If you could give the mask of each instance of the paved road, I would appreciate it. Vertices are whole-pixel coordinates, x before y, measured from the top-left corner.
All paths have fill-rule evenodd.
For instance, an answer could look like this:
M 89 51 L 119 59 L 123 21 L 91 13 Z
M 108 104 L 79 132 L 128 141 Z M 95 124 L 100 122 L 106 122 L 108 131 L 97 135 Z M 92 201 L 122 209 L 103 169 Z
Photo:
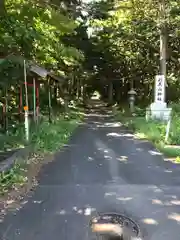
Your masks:
M 23 207 L 14 215 L 8 214 L 4 221 L 0 226 L 0 239 L 7 240 L 89 240 L 95 239 L 90 232 L 88 226 L 89 221 L 96 212 L 115 212 L 126 213 L 139 223 L 142 229 L 144 235 L 144 239 L 159 240 L 179 239 L 180 233 L 180 169 L 172 164 L 163 162 L 161 155 L 154 149 L 150 143 L 137 140 L 134 136 L 109 117 L 95 114 L 90 114 L 86 124 L 80 126 L 73 136 L 69 144 L 62 152 L 57 154 L 55 161 L 44 167 L 40 175 L 40 183 L 33 195 L 29 197 Z

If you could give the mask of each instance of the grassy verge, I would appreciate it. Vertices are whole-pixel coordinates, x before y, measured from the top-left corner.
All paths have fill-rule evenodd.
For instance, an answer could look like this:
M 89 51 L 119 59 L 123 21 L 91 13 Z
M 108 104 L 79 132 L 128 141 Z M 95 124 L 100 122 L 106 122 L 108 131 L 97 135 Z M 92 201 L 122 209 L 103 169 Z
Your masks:
M 25 182 L 26 184 L 27 178 L 25 176 L 26 168 L 26 164 L 15 164 L 13 168 L 7 172 L 5 173 L 1 173 L 0 176 L 0 193 L 1 195 L 6 193 L 8 190 L 9 189 L 13 187 L 14 188 L 19 185 L 20 186 L 22 186 Z
M 35 167 L 35 176 L 37 173 L 37 167 L 43 164 L 43 160 L 46 154 L 52 154 L 60 149 L 64 144 L 68 142 L 69 138 L 79 123 L 83 118 L 78 109 L 72 109 L 67 116 L 67 114 L 63 114 L 57 115 L 54 119 L 53 117 L 52 123 L 49 123 L 48 118 L 45 117 L 41 123 L 37 126 L 31 129 L 31 137 L 30 142 L 34 147 L 34 151 L 29 158 L 24 161 L 20 164 L 15 164 L 13 168 L 8 172 L 0 174 L 0 194 L 1 196 L 7 193 L 11 189 L 15 189 L 20 187 L 28 182 L 27 173 L 31 164 Z
M 11 151 L 11 150 L 20 148 L 24 147 L 24 124 L 19 124 L 15 127 L 10 129 L 9 130 L 7 134 L 1 132 L 0 135 L 0 151 L 2 152 Z
M 42 123 L 38 128 L 35 133 L 32 134 L 32 142 L 35 147 L 35 150 L 42 153 L 52 153 L 56 151 L 65 144 L 68 140 L 73 131 L 76 127 L 80 119 L 78 119 L 73 115 L 69 116 L 62 116 L 58 117 L 51 123 L 50 123 L 46 120 L 42 122 Z
M 170 158 L 174 158 L 173 162 L 180 163 L 180 108 L 178 108 L 176 104 L 172 104 L 173 112 L 169 138 L 167 143 L 166 141 L 165 143 L 166 125 L 166 124 L 159 121 L 155 121 L 151 120 L 147 122 L 145 119 L 145 110 L 137 107 L 134 116 L 130 116 L 130 115 L 126 109 L 117 110 L 116 108 L 114 111 L 116 119 L 121 121 L 125 125 L 132 130 L 133 130 L 137 137 L 147 139 L 153 142 L 159 151 L 160 150 L 166 157 Z

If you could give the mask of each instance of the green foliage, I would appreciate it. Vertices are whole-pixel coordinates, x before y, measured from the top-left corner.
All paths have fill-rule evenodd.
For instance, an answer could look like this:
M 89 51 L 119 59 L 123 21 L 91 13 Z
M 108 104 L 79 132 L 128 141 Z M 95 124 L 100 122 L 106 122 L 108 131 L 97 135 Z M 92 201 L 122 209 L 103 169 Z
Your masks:
M 77 108 L 71 112 L 67 115 L 62 114 L 55 117 L 52 123 L 48 122 L 47 118 L 44 119 L 39 126 L 34 126 L 31 129 L 31 143 L 34 147 L 34 152 L 38 153 L 42 156 L 47 153 L 54 153 L 60 149 L 65 143 L 67 143 L 72 133 L 75 129 L 82 118 L 80 114 L 80 110 L 79 112 Z M 3 194 L 11 188 L 15 188 L 16 185 L 23 185 L 27 180 L 26 174 L 27 168 L 27 161 L 23 160 L 20 164 L 15 164 L 13 168 L 10 171 L 0 174 L 0 195 Z M 13 145 L 12 138 L 10 138 L 9 142 Z M 20 139 L 15 139 L 18 140 Z
M 2 173 L 0 173 L 0 195 L 2 195 L 10 189 L 8 188 L 14 188 L 18 185 L 22 185 L 23 184 L 27 181 L 27 177 L 25 176 L 26 170 L 25 164 L 15 164 L 13 168 L 11 168 L 8 172 Z
M 0 151 L 10 151 L 16 149 L 18 149 L 24 147 L 24 125 L 18 124 L 15 125 L 17 126 L 14 126 L 8 129 L 8 134 L 0 133 Z
M 63 75 L 67 81 L 63 84 L 56 84 L 53 82 L 51 88 L 52 92 L 52 113 L 57 112 L 63 109 L 58 100 L 68 94 L 68 100 L 73 99 L 76 94 L 76 84 L 84 70 L 82 66 L 84 59 L 83 52 L 75 45 L 67 43 L 64 39 L 70 38 L 71 36 L 75 37 L 79 23 L 77 19 L 78 11 L 75 11 L 79 5 L 79 1 L 74 0 L 60 1 L 55 0 L 45 1 L 40 1 L 10 0 L 1 2 L 0 31 L 0 79 L 0 96 L 2 103 L 5 103 L 7 98 L 8 131 L 8 135 L 0 134 L 1 141 L 0 150 L 9 150 L 14 148 L 18 148 L 24 145 L 24 125 L 19 125 L 17 119 L 10 113 L 17 113 L 19 101 L 19 83 L 24 81 L 23 60 L 27 59 L 27 80 L 31 82 L 32 78 L 29 71 L 28 63 L 34 62 L 45 67 L 47 70 L 52 71 L 58 75 Z M 45 115 L 42 122 L 36 127 L 31 124 L 31 143 L 33 143 L 36 151 L 40 151 L 42 153 L 53 152 L 59 149 L 69 138 L 77 123 L 80 119 L 79 113 L 76 108 L 75 112 L 69 111 L 68 115 L 61 112 L 61 117 L 57 116 L 54 118 L 52 123 L 48 123 L 47 116 L 48 98 L 47 89 L 45 89 L 44 99 L 40 97 L 40 112 Z M 23 173 L 21 167 L 17 165 L 9 172 L 0 176 L 0 184 L 3 190 L 17 183 L 23 182 L 21 178 Z M 32 92 L 28 87 L 29 99 Z M 16 127 L 8 127 L 15 123 Z M 5 100 L 6 91 L 7 90 L 8 96 Z M 53 102 L 54 100 L 56 103 L 56 110 Z
M 54 152 L 56 151 L 67 142 L 72 132 L 75 128 L 77 125 L 77 119 L 68 119 L 61 116 L 54 120 L 52 124 L 47 121 L 43 121 L 41 125 L 38 127 L 37 131 L 32 134 L 32 142 L 35 146 L 36 150 L 42 152 Z
M 172 158 L 176 158 L 178 163 L 179 162 L 180 162 L 179 160 L 180 156 L 180 148 L 176 148 L 169 146 L 170 147 L 166 147 L 162 145 L 157 145 L 158 149 L 166 156 Z
M 120 120 L 121 121 L 128 127 L 132 129 L 139 138 L 146 138 L 153 142 L 159 150 L 163 152 L 166 156 L 171 157 L 180 157 L 180 145 L 180 112 L 179 105 L 177 104 L 172 104 L 172 107 L 173 111 L 171 125 L 169 137 L 168 142 L 168 147 L 165 141 L 166 127 L 166 123 L 165 123 L 158 121 L 151 120 L 147 122 L 144 116 L 142 116 L 143 109 L 137 108 L 138 110 L 135 112 L 136 116 L 134 117 L 127 117 L 126 112 L 124 113 L 120 112 L 116 110 L 115 113 L 116 119 Z
M 180 135 L 179 137 L 180 133 L 180 112 L 177 110 L 179 110 L 179 106 L 178 108 L 177 104 L 175 104 L 171 106 L 175 106 L 173 107 L 174 113 L 172 119 L 171 127 L 170 138 L 169 143 L 171 144 L 175 144 L 180 145 Z
M 57 9 L 54 5 L 48 4 L 44 7 L 35 1 L 27 1 L 21 0 L 17 1 L 9 0 L 6 3 L 6 12 L 4 16 L 0 17 L 0 38 L 1 44 L 0 49 L 1 57 L 5 58 L 10 55 L 10 56 L 15 55 L 15 60 L 9 59 L 2 64 L 1 64 L 0 68 L 1 84 L 5 81 L 10 81 L 13 79 L 16 81 L 23 78 L 23 69 L 17 66 L 18 61 L 18 56 L 22 56 L 29 60 L 32 60 L 41 64 L 42 64 L 49 69 L 57 71 L 60 67 L 59 62 L 72 66 L 80 64 L 83 59 L 82 53 L 77 49 L 70 46 L 65 46 L 62 41 L 62 36 L 72 34 L 77 26 L 77 22 L 66 12 L 62 12 L 62 8 Z
M 159 73 L 159 64 L 160 27 L 163 21 L 167 28 L 166 35 L 168 39 L 167 53 L 168 81 L 167 96 L 168 100 L 178 100 L 180 95 L 179 77 L 179 55 L 178 46 L 180 45 L 179 30 L 180 19 L 178 14 L 180 7 L 175 0 L 166 1 L 165 21 L 160 18 L 159 10 L 160 6 L 158 1 L 139 0 L 113 1 L 102 0 L 97 3 L 90 3 L 89 15 L 90 15 L 89 27 L 93 28 L 93 33 L 90 39 L 91 47 L 91 53 L 86 48 L 86 53 L 88 53 L 87 65 L 91 67 L 96 66 L 96 71 L 94 71 L 94 84 L 99 85 L 99 89 L 103 95 L 107 96 L 107 86 L 109 81 L 113 80 L 113 95 L 114 101 L 124 102 L 127 98 L 127 93 L 130 87 L 130 82 L 134 79 L 134 86 L 138 94 L 137 102 L 143 102 L 147 105 L 152 98 L 154 85 L 154 76 Z

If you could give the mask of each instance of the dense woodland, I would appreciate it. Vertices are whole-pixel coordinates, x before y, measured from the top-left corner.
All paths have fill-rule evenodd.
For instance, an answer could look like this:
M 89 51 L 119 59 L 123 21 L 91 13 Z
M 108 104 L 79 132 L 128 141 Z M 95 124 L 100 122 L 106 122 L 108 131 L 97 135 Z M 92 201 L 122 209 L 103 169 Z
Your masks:
M 98 90 L 102 94 L 103 98 L 108 98 L 109 102 L 115 102 L 122 103 L 127 101 L 127 93 L 132 86 L 135 88 L 138 94 L 138 103 L 143 103 L 148 104 L 152 97 L 153 92 L 154 76 L 160 72 L 160 35 L 163 27 L 163 33 L 167 43 L 166 53 L 167 59 L 167 97 L 168 101 L 178 101 L 180 92 L 179 79 L 179 70 L 180 60 L 179 56 L 180 38 L 180 6 L 176 0 L 126 0 L 118 1 L 114 0 L 94 1 L 68 0 L 64 1 L 58 0 L 33 0 L 29 1 L 21 0 L 1 0 L 0 31 L 0 48 L 1 60 L 0 69 L 2 104 L 3 104 L 4 89 L 8 88 L 9 101 L 11 101 L 18 90 L 17 86 L 23 79 L 23 63 L 22 58 L 35 63 L 45 68 L 49 71 L 53 71 L 58 76 L 65 76 L 66 80 L 61 86 L 60 91 L 61 97 L 70 96 L 69 100 L 74 99 L 82 94 L 85 100 L 94 90 Z M 165 10 L 162 18 L 160 8 L 160 4 L 165 4 Z

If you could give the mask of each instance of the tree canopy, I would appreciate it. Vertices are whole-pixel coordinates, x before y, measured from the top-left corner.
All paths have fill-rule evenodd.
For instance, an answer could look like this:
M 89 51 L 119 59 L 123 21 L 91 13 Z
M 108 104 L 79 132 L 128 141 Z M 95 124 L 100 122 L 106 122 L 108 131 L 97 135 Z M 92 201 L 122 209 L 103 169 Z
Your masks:
M 19 60 L 19 56 L 35 62 L 42 65 L 46 68 L 54 71 L 58 74 L 62 73 L 74 79 L 82 79 L 81 84 L 91 91 L 98 89 L 104 96 L 108 95 L 108 86 L 112 85 L 111 88 L 111 94 L 114 101 L 126 101 L 128 91 L 132 85 L 137 91 L 141 101 L 151 97 L 153 89 L 154 76 L 160 72 L 160 31 L 163 23 L 164 34 L 167 36 L 167 67 L 168 99 L 171 100 L 179 99 L 179 64 L 180 60 L 179 56 L 180 36 L 180 5 L 174 0 L 125 0 L 120 1 L 114 0 L 89 1 L 71 0 L 67 1 L 55 0 L 41 0 L 37 1 L 13 0 L 3 0 L 1 4 L 0 29 L 0 44 L 1 63 L 0 67 L 1 81 L 19 78 L 18 70 Z M 160 8 L 163 1 L 166 9 L 162 18 Z
M 163 0 L 165 7 L 164 16 L 161 15 L 161 7 L 162 1 L 150 0 L 131 0 L 117 1 L 114 0 L 110 1 L 100 1 L 89 4 L 89 26 L 93 29 L 93 33 L 90 39 L 91 48 L 90 52 L 86 47 L 86 56 L 88 56 L 88 66 L 92 69 L 96 66 L 95 79 L 107 80 L 101 81 L 100 88 L 102 92 L 107 82 L 113 81 L 114 93 L 115 100 L 121 100 L 127 96 L 127 91 L 130 87 L 132 80 L 134 86 L 142 98 L 151 98 L 155 75 L 160 73 L 160 30 L 164 25 L 164 33 L 167 39 L 167 46 L 166 50 L 167 56 L 167 64 L 168 100 L 178 99 L 179 92 L 177 88 L 179 85 L 179 60 L 180 32 L 178 27 L 180 23 L 180 19 L 179 15 L 180 7 L 176 1 Z M 176 87 L 176 94 L 173 93 Z

